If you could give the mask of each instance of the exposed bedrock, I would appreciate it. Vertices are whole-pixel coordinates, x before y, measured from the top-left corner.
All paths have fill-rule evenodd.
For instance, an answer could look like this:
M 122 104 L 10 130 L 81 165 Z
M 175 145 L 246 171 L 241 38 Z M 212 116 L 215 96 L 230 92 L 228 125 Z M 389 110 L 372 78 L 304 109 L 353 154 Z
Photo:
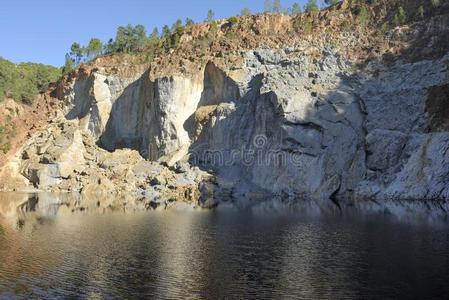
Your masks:
M 216 176 L 214 183 L 223 197 L 256 194 L 260 192 L 335 201 L 366 199 L 449 199 L 449 141 L 447 108 L 448 102 L 448 56 L 439 59 L 409 63 L 398 61 L 392 65 L 373 62 L 356 72 L 351 64 L 343 59 L 331 48 L 326 48 L 316 57 L 302 54 L 304 50 L 290 48 L 281 50 L 263 49 L 247 52 L 243 65 L 231 66 L 226 70 L 219 69 L 212 61 L 194 76 L 177 75 L 151 79 L 148 72 L 132 78 L 123 78 L 105 74 L 100 70 L 75 81 L 64 97 L 67 119 L 78 119 L 80 130 L 94 138 L 101 147 L 110 151 L 123 148 L 138 150 L 143 157 L 153 161 L 159 161 L 171 166 L 177 162 L 187 161 Z M 81 137 L 75 131 L 73 149 Z M 58 172 L 72 169 L 64 167 Z

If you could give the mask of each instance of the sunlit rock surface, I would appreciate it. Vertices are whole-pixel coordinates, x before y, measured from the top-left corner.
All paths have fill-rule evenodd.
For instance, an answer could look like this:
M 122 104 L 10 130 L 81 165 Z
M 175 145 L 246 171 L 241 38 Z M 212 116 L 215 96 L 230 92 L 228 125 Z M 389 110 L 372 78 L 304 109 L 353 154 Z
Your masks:
M 128 193 L 149 198 L 162 197 L 164 203 L 175 201 L 200 204 L 205 207 L 215 207 L 219 202 L 271 196 L 288 196 L 328 203 L 393 200 L 426 200 L 447 201 L 449 197 L 449 158 L 447 154 L 449 139 L 444 117 L 438 115 L 448 78 L 447 55 L 439 59 L 405 63 L 398 60 L 392 66 L 374 61 L 355 73 L 351 63 L 342 58 L 334 48 L 322 49 L 318 59 L 302 54 L 301 49 L 262 49 L 246 52 L 243 64 L 222 71 L 212 61 L 195 75 L 187 77 L 179 75 L 151 79 L 147 72 L 131 78 L 121 78 L 96 70 L 91 75 L 78 78 L 65 95 L 66 111 L 43 131 L 32 137 L 14 162 L 17 172 L 10 177 L 29 180 L 21 189 L 64 190 L 91 193 Z M 18 188 L 14 182 L 8 188 Z

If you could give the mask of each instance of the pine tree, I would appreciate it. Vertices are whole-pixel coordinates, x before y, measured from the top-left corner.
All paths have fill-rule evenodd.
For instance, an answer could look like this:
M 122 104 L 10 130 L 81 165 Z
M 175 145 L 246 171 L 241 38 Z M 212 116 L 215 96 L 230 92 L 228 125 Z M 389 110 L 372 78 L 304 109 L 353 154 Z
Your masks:
M 84 48 L 79 45 L 81 44 L 74 42 L 71 46 L 70 53 L 70 57 L 71 57 L 73 62 L 77 65 L 82 62 L 85 50 Z
M 435 7 L 439 7 L 440 5 L 440 0 L 431 0 L 432 6 Z
M 75 63 L 70 55 L 71 54 L 66 54 L 65 59 L 65 63 L 63 67 L 62 68 L 62 74 L 65 75 L 71 72 L 73 69 L 75 65 Z
M 333 6 L 337 4 L 337 3 L 341 1 L 337 0 L 324 0 L 325 4 L 329 6 Z
M 264 12 L 267 13 L 272 12 L 273 8 L 273 5 L 271 0 L 265 0 L 264 5 Z
M 308 1 L 305 6 L 305 11 L 308 12 L 315 12 L 319 11 L 319 6 L 318 8 L 317 1 L 315 0 L 308 0 Z
M 189 27 L 190 26 L 194 25 L 194 21 L 190 18 L 187 17 L 185 20 L 185 26 Z
M 182 27 L 182 21 L 181 19 L 177 19 L 173 25 L 172 26 L 172 31 L 174 32 L 178 29 L 176 28 Z
M 116 48 L 114 40 L 111 38 L 110 38 L 107 43 L 107 44 L 104 45 L 104 50 L 102 51 L 106 54 L 110 54 L 116 51 Z
M 96 38 L 92 38 L 89 42 L 87 47 L 86 48 L 87 59 L 92 59 L 96 57 L 101 54 L 103 47 L 103 45 L 100 39 Z
M 398 19 L 401 25 L 402 24 L 406 23 L 407 18 L 406 15 L 404 8 L 401 5 L 401 7 L 399 7 L 398 14 Z
M 422 5 L 420 7 L 419 5 L 418 12 L 418 17 L 421 19 L 425 18 L 424 17 L 424 9 Z
M 280 13 L 282 10 L 282 6 L 280 0 L 274 0 L 272 6 L 272 12 L 275 13 Z
M 251 12 L 249 8 L 246 7 L 241 10 L 241 15 L 243 16 L 247 16 L 251 15 Z
M 295 4 L 294 2 L 291 8 L 291 14 L 295 15 L 296 14 L 300 14 L 301 12 L 301 7 L 299 3 L 295 2 Z
M 206 22 L 212 22 L 214 20 L 215 14 L 213 11 L 214 10 L 209 9 L 207 15 Z
M 166 25 L 164 25 L 162 29 L 162 37 L 168 37 L 171 33 L 170 28 Z
M 155 27 L 150 35 L 149 40 L 150 44 L 155 45 L 159 42 L 159 31 L 157 27 Z

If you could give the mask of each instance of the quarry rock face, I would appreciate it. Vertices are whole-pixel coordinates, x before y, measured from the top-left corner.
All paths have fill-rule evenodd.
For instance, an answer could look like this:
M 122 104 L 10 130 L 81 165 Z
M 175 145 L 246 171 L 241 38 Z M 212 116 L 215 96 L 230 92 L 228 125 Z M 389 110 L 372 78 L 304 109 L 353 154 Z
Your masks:
M 118 200 L 113 205 L 122 208 L 129 204 L 147 209 L 169 208 L 177 203 L 209 208 L 228 202 L 235 204 L 280 199 L 295 203 L 312 198 L 320 207 L 365 206 L 388 202 L 419 202 L 426 199 L 442 207 L 449 206 L 449 57 L 447 40 L 448 22 L 447 6 L 433 10 L 428 19 L 393 28 L 376 39 L 377 20 L 388 20 L 388 11 L 378 2 L 372 12 L 371 28 L 349 32 L 346 25 L 358 26 L 360 17 L 353 14 L 352 1 L 343 1 L 332 11 L 294 16 L 271 14 L 243 17 L 234 26 L 225 20 L 220 20 L 217 35 L 208 45 L 196 43 L 211 31 L 210 24 L 200 24 L 187 29 L 177 48 L 156 55 L 151 63 L 135 65 L 129 56 L 107 56 L 83 66 L 64 78 L 54 91 L 61 107 L 50 110 L 47 125 L 34 131 L 0 170 L 0 190 L 74 192 Z M 313 19 L 309 33 L 306 25 Z
M 370 186 L 368 195 L 377 199 L 393 198 L 416 199 L 447 199 L 447 166 L 448 133 L 445 129 L 439 113 L 428 106 L 439 105 L 444 97 L 436 91 L 443 89 L 449 79 L 447 67 L 448 55 L 438 60 L 426 60 L 413 63 L 404 63 L 398 62 L 387 69 L 384 67 L 376 73 L 376 77 L 362 81 L 360 96 L 366 108 L 367 152 L 367 174 L 361 184 L 362 195 L 367 194 L 366 186 Z
M 449 136 L 446 119 L 439 108 L 447 106 L 448 55 L 439 59 L 405 63 L 400 60 L 390 66 L 376 61 L 355 72 L 351 63 L 343 58 L 331 47 L 322 49 L 318 59 L 302 54 L 301 49 L 291 47 L 284 49 L 259 49 L 246 52 L 243 64 L 221 69 L 211 61 L 196 74 L 189 76 L 175 75 L 151 79 L 147 72 L 128 78 L 105 74 L 100 69 L 75 80 L 64 97 L 65 115 L 27 143 L 19 156 L 20 174 L 28 180 L 30 186 L 45 190 L 71 190 L 89 192 L 127 191 L 154 199 L 163 198 L 165 204 L 179 200 L 198 203 L 211 208 L 219 202 L 262 194 L 316 199 L 320 201 L 361 201 L 368 198 L 378 200 L 449 199 Z M 155 200 L 148 200 L 147 205 L 161 205 Z

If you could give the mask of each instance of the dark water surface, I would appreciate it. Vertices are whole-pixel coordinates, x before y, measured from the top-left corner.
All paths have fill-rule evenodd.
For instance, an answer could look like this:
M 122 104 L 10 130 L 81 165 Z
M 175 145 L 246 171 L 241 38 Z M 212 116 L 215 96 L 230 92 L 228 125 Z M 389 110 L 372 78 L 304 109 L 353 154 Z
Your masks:
M 5 218 L 0 223 L 0 298 L 39 298 L 126 299 L 149 298 L 176 299 L 300 299 L 413 298 L 418 299 L 449 298 L 449 229 L 444 225 L 417 224 L 395 220 L 384 216 L 371 217 L 309 216 L 299 214 L 259 214 L 248 211 L 186 211 L 180 212 L 121 213 L 99 214 L 67 214 L 48 218 L 34 217 L 19 229 L 9 226 Z

